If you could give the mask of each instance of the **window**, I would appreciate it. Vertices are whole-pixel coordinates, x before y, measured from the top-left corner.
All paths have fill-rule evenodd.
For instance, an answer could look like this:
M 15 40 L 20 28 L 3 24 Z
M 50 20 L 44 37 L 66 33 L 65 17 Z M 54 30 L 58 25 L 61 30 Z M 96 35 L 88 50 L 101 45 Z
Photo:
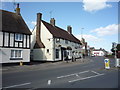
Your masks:
M 68 44 L 68 40 L 65 40 L 65 43 Z
M 23 35 L 21 34 L 15 34 L 15 40 L 18 41 L 22 41 L 23 39 Z
M 11 50 L 11 58 L 22 58 L 22 50 Z
M 56 38 L 56 43 L 60 42 L 60 39 L 58 38 Z
M 47 49 L 47 53 L 49 53 L 49 49 Z
M 56 59 L 59 58 L 59 49 L 56 49 Z

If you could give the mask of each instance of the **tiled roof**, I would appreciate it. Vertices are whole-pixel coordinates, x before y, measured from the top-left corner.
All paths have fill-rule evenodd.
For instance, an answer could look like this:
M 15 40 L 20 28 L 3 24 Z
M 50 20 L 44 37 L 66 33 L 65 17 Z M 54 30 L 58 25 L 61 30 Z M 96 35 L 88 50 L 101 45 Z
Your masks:
M 72 34 L 70 34 L 65 30 L 56 26 L 51 25 L 51 24 L 46 22 L 42 20 L 43 23 L 50 32 L 55 38 L 60 38 L 68 40 L 76 43 L 80 43 L 81 44 L 80 40 L 79 40 Z
M 0 10 L 0 14 L 2 14 L 2 19 L 1 17 L 2 21 L 1 19 L 2 23 L 2 28 L 0 28 L 0 31 L 5 32 L 18 33 L 27 34 L 31 34 L 31 33 L 28 27 L 22 17 L 23 16 L 18 15 L 15 13 L 3 10 Z

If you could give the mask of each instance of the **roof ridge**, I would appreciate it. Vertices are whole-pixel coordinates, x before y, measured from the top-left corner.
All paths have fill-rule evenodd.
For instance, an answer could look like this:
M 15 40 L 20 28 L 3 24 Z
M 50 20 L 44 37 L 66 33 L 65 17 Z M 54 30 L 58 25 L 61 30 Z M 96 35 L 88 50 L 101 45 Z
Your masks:
M 0 11 L 9 12 L 7 13 L 17 14 L 14 12 L 12 12 L 0 9 Z

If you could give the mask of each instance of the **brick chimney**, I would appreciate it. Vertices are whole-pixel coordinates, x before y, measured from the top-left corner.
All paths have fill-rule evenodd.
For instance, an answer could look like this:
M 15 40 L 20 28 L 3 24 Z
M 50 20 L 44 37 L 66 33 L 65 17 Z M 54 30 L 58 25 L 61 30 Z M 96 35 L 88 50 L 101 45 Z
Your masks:
M 55 19 L 53 18 L 51 18 L 50 23 L 51 25 L 55 26 Z
M 20 15 L 20 11 L 19 4 L 18 2 L 17 5 L 16 10 L 15 10 L 17 15 Z
M 69 34 L 72 34 L 72 28 L 69 24 L 69 26 L 67 26 L 67 30 Z
M 37 22 L 36 35 L 36 40 L 41 41 L 41 22 L 42 14 L 41 13 L 37 13 Z
M 37 13 L 37 21 L 36 34 L 36 42 L 34 46 L 34 49 L 41 48 L 45 48 L 45 47 L 41 40 L 41 26 L 42 14 L 41 13 Z

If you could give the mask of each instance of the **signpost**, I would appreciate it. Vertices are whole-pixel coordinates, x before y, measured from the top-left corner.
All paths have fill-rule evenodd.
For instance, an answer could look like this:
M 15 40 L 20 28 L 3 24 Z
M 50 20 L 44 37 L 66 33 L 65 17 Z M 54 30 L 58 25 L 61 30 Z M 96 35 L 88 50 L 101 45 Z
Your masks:
M 105 69 L 110 69 L 110 64 L 109 66 L 110 62 L 109 59 L 104 59 L 105 67 Z

